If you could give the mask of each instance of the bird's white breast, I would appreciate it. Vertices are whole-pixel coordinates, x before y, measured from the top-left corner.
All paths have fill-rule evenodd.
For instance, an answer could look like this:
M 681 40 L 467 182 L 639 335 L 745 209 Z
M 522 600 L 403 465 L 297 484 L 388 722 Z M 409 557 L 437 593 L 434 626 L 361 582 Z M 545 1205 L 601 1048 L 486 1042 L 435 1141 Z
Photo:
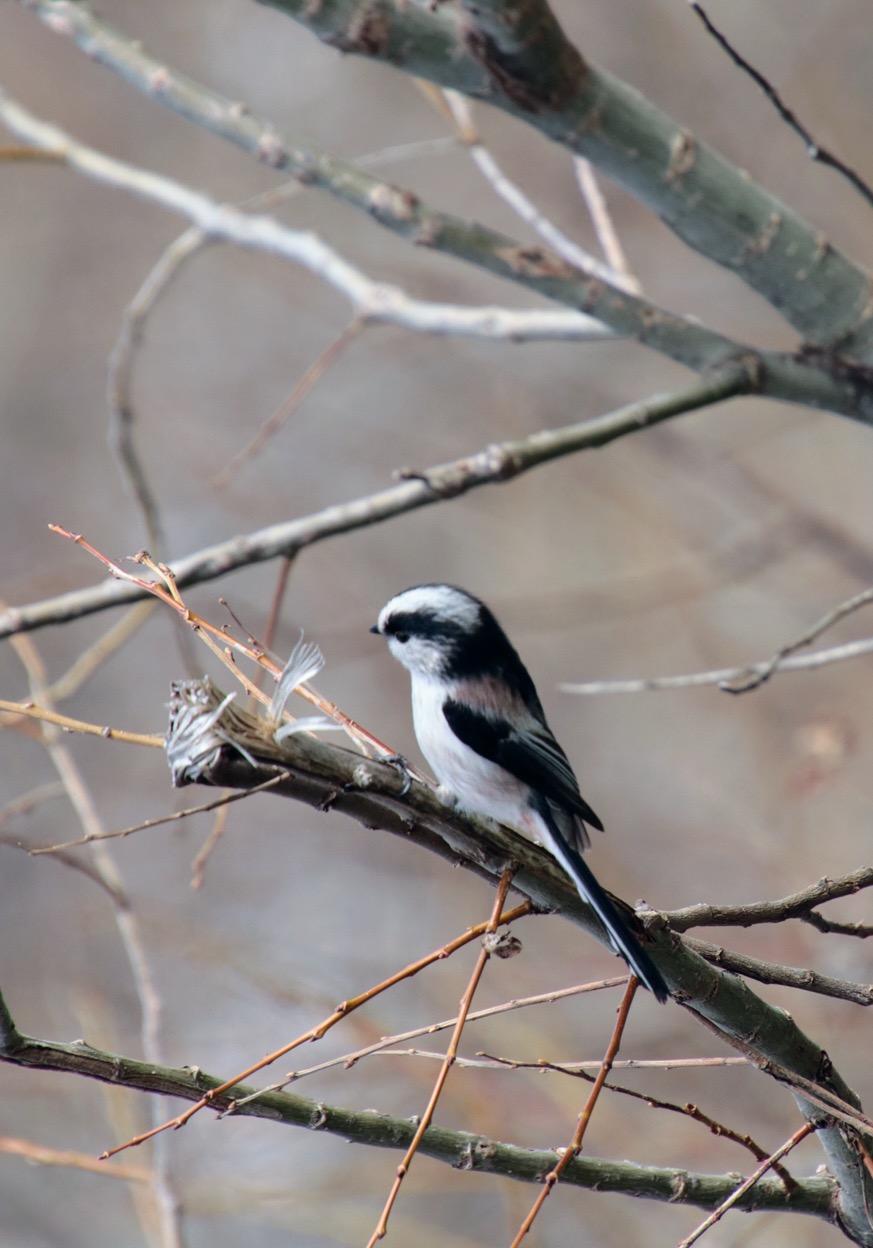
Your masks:
M 531 833 L 531 811 L 527 801 L 530 789 L 497 764 L 484 758 L 460 740 L 450 727 L 443 713 L 443 704 L 450 692 L 444 683 L 413 673 L 412 686 L 412 703 L 415 732 L 420 748 L 440 783 L 454 793 L 462 807 Z

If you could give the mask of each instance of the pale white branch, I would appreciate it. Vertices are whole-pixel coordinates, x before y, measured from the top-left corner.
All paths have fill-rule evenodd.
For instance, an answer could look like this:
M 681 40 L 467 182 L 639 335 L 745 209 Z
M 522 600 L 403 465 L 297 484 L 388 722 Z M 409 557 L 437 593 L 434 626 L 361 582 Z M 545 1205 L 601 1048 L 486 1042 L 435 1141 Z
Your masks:
M 393 324 L 416 332 L 515 341 L 572 340 L 601 340 L 617 336 L 599 322 L 572 309 L 515 310 L 498 307 L 467 308 L 412 299 L 396 286 L 370 279 L 312 231 L 293 230 L 268 216 L 251 214 L 228 204 L 222 204 L 165 176 L 118 160 L 78 141 L 55 125 L 42 121 L 4 93 L 0 91 L 0 120 L 16 137 L 63 160 L 72 169 L 103 184 L 123 189 L 188 219 L 207 240 L 233 243 L 244 248 L 269 252 L 303 267 L 347 298 L 359 320 Z

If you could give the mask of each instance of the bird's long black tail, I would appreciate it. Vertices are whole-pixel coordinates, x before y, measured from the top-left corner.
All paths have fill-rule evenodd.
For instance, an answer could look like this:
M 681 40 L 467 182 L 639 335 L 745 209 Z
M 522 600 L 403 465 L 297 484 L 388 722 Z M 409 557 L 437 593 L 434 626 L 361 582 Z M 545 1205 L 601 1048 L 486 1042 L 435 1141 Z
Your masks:
M 557 826 L 551 812 L 541 811 L 550 827 L 552 835 L 548 847 L 573 881 L 581 897 L 590 904 L 606 929 L 613 947 L 624 959 L 635 976 L 662 1003 L 670 996 L 666 983 L 647 951 L 643 948 L 618 910 L 585 862 L 580 852 L 569 844 Z

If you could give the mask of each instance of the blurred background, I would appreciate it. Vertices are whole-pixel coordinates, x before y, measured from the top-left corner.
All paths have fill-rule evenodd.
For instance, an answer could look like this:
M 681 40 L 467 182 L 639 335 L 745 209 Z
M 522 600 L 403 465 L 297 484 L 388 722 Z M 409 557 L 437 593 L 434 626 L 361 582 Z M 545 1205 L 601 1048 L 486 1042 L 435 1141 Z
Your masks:
M 416 760 L 405 675 L 367 629 L 392 593 L 419 580 L 452 580 L 492 605 L 525 658 L 589 801 L 608 827 L 589 859 L 607 888 L 662 908 L 774 898 L 869 862 L 872 693 L 868 659 L 782 677 L 739 699 L 711 689 L 581 698 L 559 692 L 560 682 L 685 673 L 763 659 L 873 579 L 873 433 L 857 423 L 797 406 L 732 402 L 303 552 L 294 565 L 275 650 L 286 655 L 302 627 L 328 657 L 318 687 L 382 739 Z M 687 372 L 632 343 L 508 345 L 368 329 L 347 347 L 266 451 L 217 488 L 218 475 L 349 322 L 349 306 L 311 275 L 268 256 L 212 245 L 182 271 L 150 316 L 134 377 L 137 443 L 159 498 L 170 557 L 386 487 L 399 468 L 425 468 L 503 440 L 580 420 L 685 382 Z M 334 1006 L 488 916 L 493 894 L 482 882 L 386 835 L 266 795 L 234 806 L 195 890 L 191 865 L 214 825 L 206 815 L 106 844 L 129 896 L 160 1005 L 163 1060 L 227 1076 L 320 1021 Z M 144 545 L 143 526 L 107 444 L 106 365 L 133 293 L 186 222 L 52 164 L 0 164 L 0 416 L 2 435 L 0 594 L 7 605 L 33 601 L 99 580 L 97 565 L 46 528 L 58 521 L 119 560 Z M 81 825 L 65 796 L 34 724 L 4 732 L 0 788 L 0 985 L 21 1031 L 142 1056 L 141 1003 L 107 891 L 68 863 L 20 851 L 81 836 Z M 100 13 L 173 66 L 273 119 L 280 129 L 352 159 L 451 137 L 451 128 L 405 76 L 336 54 L 281 14 L 243 0 L 101 1 Z M 630 83 L 808 218 L 861 265 L 873 262 L 869 209 L 832 173 L 810 163 L 798 141 L 677 0 L 566 1 L 556 10 L 584 54 Z M 323 1248 L 367 1242 L 399 1157 L 271 1123 L 203 1116 L 162 1142 L 188 1245 Z M 132 90 L 16 4 L 0 7 L 0 79 L 11 97 L 99 149 L 234 203 L 280 185 L 270 171 Z M 856 3 L 720 2 L 709 9 L 818 136 L 868 177 L 873 19 Z M 43 1168 L 0 1154 L 0 1237 L 7 1248 L 163 1243 L 144 1188 L 73 1168 Z M 608 202 L 634 271 L 652 300 L 760 347 L 792 348 L 796 336 L 756 294 L 679 244 L 644 207 L 607 185 Z M 150 1124 L 148 1098 L 77 1078 L 0 1066 L 1 1133 L 93 1156 Z M 435 301 L 529 307 L 525 293 L 400 242 L 354 211 L 308 189 L 274 210 L 293 227 L 313 229 L 371 275 Z M 510 1241 L 536 1189 L 416 1159 L 386 1242 L 423 1248 L 481 1248 Z M 586 1088 L 567 1076 L 457 1069 L 438 1110 L 438 1122 L 536 1148 L 568 1141 Z M 169 681 L 191 674 L 191 650 L 158 610 L 62 707 L 70 716 L 144 732 L 164 732 Z M 612 1094 L 600 1102 L 585 1151 L 697 1171 L 751 1171 L 751 1154 L 688 1119 Z M 790 1097 L 755 1070 L 625 1072 L 620 1081 L 663 1100 L 694 1104 L 771 1152 L 801 1124 Z M 503 1016 L 466 1032 L 461 1053 L 561 1062 L 601 1057 L 619 998 L 615 990 Z M 64 742 L 106 830 L 207 800 L 204 790 L 172 793 L 162 752 L 70 737 Z M 675 1243 L 700 1221 L 696 1211 L 565 1189 L 551 1199 L 535 1230 L 539 1245 Z M 280 1062 L 276 1076 L 454 1013 L 476 955 L 471 949 L 377 1000 L 315 1046 Z M 477 1006 L 618 974 L 619 963 L 572 926 L 544 917 L 518 925 L 524 955 L 490 965 Z M 479 108 L 475 119 L 492 151 L 557 225 L 596 248 L 568 155 L 506 117 Z M 385 175 L 433 204 L 529 239 L 528 231 L 493 194 L 460 146 L 449 141 L 385 163 Z M 294 1089 L 316 1099 L 409 1117 L 423 1108 L 438 1066 L 427 1059 L 382 1056 L 303 1079 Z M 870 1023 L 859 1007 L 778 989 L 760 989 L 814 1037 L 870 1108 Z M 863 982 L 873 980 L 867 946 L 794 924 L 717 936 L 733 949 Z M 623 1055 L 651 1060 L 730 1054 L 680 1010 L 638 998 Z M 711 1245 L 836 1245 L 843 1236 L 811 1218 L 734 1214 L 708 1234 Z M 254 633 L 263 632 L 279 568 L 269 564 L 190 591 L 190 604 L 220 624 L 222 595 Z M 52 681 L 121 616 L 115 611 L 30 636 Z M 2 697 L 29 695 L 22 659 L 8 642 L 0 650 Z M 808 1175 L 824 1158 L 813 1140 L 790 1157 L 791 1170 Z M 869 894 L 828 909 L 831 915 L 871 922 Z M 862 613 L 828 633 L 829 643 L 871 631 Z M 193 670 L 229 682 L 204 649 L 194 651 Z M 25 816 L 6 808 L 36 789 L 42 797 Z M 146 1147 L 123 1158 L 143 1167 L 154 1159 Z

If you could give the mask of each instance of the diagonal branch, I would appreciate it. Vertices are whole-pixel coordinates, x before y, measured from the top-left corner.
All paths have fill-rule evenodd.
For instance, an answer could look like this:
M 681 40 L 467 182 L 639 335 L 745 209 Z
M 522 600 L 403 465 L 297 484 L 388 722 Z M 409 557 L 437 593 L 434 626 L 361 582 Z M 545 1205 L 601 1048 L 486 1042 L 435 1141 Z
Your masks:
M 290 557 L 304 548 L 325 539 L 389 520 L 418 508 L 453 499 L 481 485 L 503 483 L 528 470 L 570 454 L 599 447 L 683 413 L 745 393 L 752 383 L 745 369 L 738 364 L 668 394 L 625 406 L 603 416 L 554 430 L 543 430 L 523 439 L 493 444 L 470 456 L 415 473 L 396 484 L 371 495 L 325 508 L 320 512 L 232 538 L 174 561 L 170 567 L 179 588 L 221 578 L 236 569 L 280 557 Z M 146 597 L 146 590 L 115 580 L 106 580 L 94 586 L 25 606 L 0 611 L 0 638 L 61 622 Z
M 629 86 L 579 55 L 543 2 L 494 0 L 464 2 L 462 15 L 449 5 L 426 6 L 411 4 L 399 6 L 388 0 L 340 0 L 315 6 L 307 0 L 266 0 L 339 50 L 400 67 L 403 71 L 482 99 L 520 119 L 578 155 L 584 156 L 648 207 L 687 245 L 727 268 L 760 293 L 807 338 L 829 346 L 840 341 L 847 352 L 869 362 L 873 348 L 873 314 L 870 277 L 836 250 L 820 232 Z M 537 20 L 536 8 L 549 57 L 546 65 L 529 33 Z

